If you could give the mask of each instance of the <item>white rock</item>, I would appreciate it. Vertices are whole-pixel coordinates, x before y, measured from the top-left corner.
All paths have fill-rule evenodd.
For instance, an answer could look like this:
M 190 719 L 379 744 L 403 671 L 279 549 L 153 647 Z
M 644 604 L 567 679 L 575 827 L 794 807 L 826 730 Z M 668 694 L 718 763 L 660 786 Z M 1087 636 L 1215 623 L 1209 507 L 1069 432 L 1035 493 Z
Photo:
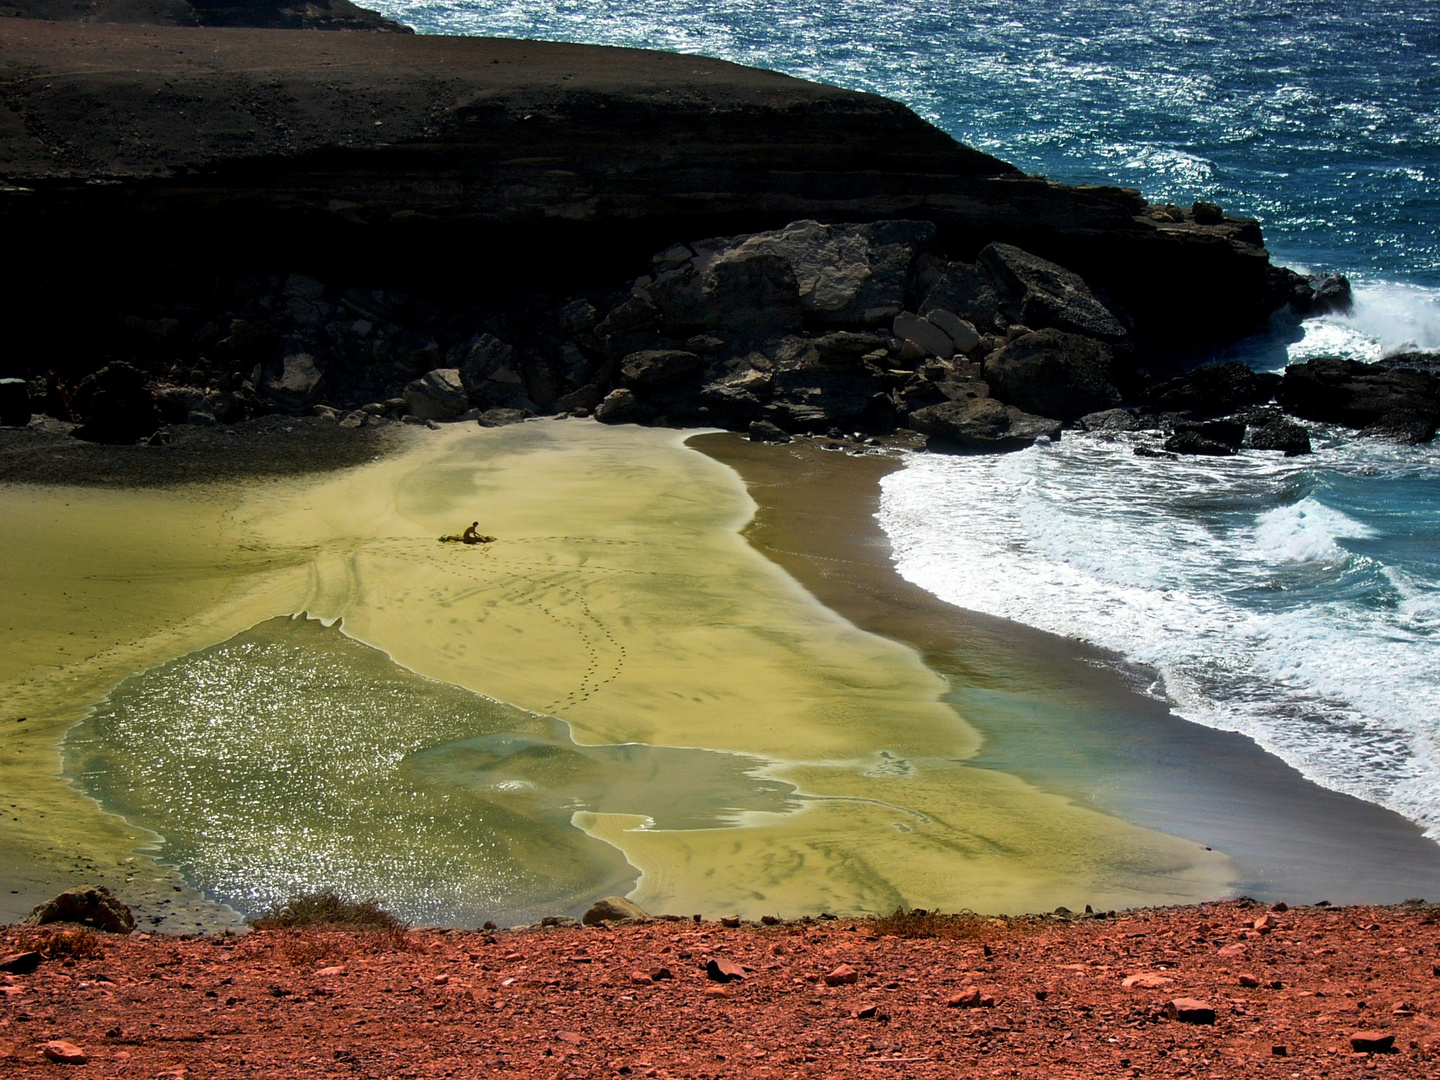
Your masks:
M 947 333 L 934 324 L 911 313 L 903 312 L 895 317 L 893 325 L 893 334 L 904 341 L 910 341 L 930 355 L 948 360 L 954 354 L 955 348 L 954 343 Z
M 953 313 L 943 309 L 937 309 L 930 312 L 927 317 L 928 321 L 942 330 L 951 338 L 957 352 L 968 353 L 980 343 L 980 336 L 974 326 Z

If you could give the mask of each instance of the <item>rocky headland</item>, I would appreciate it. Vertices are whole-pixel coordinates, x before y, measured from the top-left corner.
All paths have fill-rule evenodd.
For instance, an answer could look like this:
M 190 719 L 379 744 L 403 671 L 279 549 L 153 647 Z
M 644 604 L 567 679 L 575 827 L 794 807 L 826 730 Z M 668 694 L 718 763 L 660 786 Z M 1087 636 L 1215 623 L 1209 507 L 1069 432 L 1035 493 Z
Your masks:
M 1440 417 L 1440 381 L 1427 357 L 1397 359 L 1381 370 L 1326 359 L 1272 378 L 1235 365 L 1186 370 L 1218 349 L 1277 325 L 1349 304 L 1344 278 L 1306 279 L 1270 263 L 1258 225 L 1208 204 L 1152 206 L 1132 189 L 1060 186 L 958 143 L 893 101 L 699 57 L 526 41 L 224 28 L 227 9 L 191 3 L 198 25 L 112 25 L 94 4 L 82 23 L 0 18 L 0 212 L 9 245 L 0 285 L 9 340 L 0 355 L 0 407 L 11 426 L 42 413 L 96 442 L 165 441 L 167 425 L 225 425 L 272 414 L 317 416 L 350 426 L 471 419 L 497 424 L 540 414 L 592 414 L 603 421 L 718 426 L 781 441 L 795 433 L 920 433 L 937 449 L 1012 449 L 1072 427 L 1163 431 L 1166 452 L 1230 453 L 1241 445 L 1303 453 L 1308 432 L 1283 413 L 1424 442 Z M 293 26 L 261 4 L 251 21 Z

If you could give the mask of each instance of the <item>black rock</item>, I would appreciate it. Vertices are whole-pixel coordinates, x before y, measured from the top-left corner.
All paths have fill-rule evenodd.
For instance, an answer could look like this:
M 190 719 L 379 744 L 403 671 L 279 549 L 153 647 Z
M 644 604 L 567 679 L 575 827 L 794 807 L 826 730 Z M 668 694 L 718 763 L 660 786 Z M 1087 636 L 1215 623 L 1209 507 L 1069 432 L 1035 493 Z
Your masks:
M 748 438 L 753 442 L 783 444 L 792 442 L 792 436 L 771 422 L 763 420 L 759 420 L 751 423 L 748 430 Z
M 700 357 L 691 352 L 680 350 L 645 350 L 628 355 L 623 359 L 620 370 L 621 375 L 627 385 L 642 392 L 668 389 L 682 385 L 694 378 L 702 370 L 704 363 Z
M 1061 422 L 1033 415 L 989 397 L 976 397 L 945 402 L 910 413 L 909 425 L 930 437 L 929 448 L 944 452 L 1005 451 L 1025 449 L 1039 438 L 1059 439 L 1061 435 Z
M 1218 225 L 1223 223 L 1224 217 L 1222 208 L 1216 204 L 1204 201 L 1197 201 L 1192 204 L 1191 214 L 1195 223 L 1202 225 Z
M 1163 444 L 1165 450 L 1175 454 L 1215 456 L 1230 456 L 1236 453 L 1238 446 L 1238 440 L 1235 444 L 1208 437 L 1193 427 L 1187 430 L 1178 431 Z
M 918 309 L 920 315 L 925 316 L 937 309 L 951 312 L 971 323 L 981 332 L 993 332 L 999 328 L 998 319 L 1001 313 L 1002 296 L 991 276 L 975 264 L 955 262 L 948 265 L 936 283 L 929 289 Z
M 1190 412 L 1202 416 L 1221 415 L 1249 405 L 1263 404 L 1275 396 L 1281 377 L 1268 373 L 1258 373 L 1236 360 L 1222 363 L 1206 365 L 1151 387 L 1144 396 L 1145 404 L 1158 411 Z
M 1305 419 L 1344 425 L 1409 443 L 1424 443 L 1433 438 L 1440 420 L 1440 376 L 1409 367 L 1370 365 L 1350 359 L 1323 357 L 1287 367 L 1277 397 L 1286 411 Z
M 1127 432 L 1151 429 L 1155 426 L 1153 420 L 1149 419 L 1132 409 L 1114 408 L 1082 415 L 1075 423 L 1080 430 L 1088 432 Z
M 1312 449 L 1308 432 L 1304 427 L 1283 417 L 1271 419 L 1249 432 L 1248 443 L 1251 449 L 1283 451 L 1286 456 L 1296 456 L 1311 453 Z
M 1024 325 L 1038 329 L 1051 328 L 1116 342 L 1126 337 L 1128 331 L 1120 319 L 1095 294 L 1082 277 L 1063 267 L 1008 244 L 992 243 L 980 251 L 976 261 L 1018 304 L 1018 319 Z
M 652 419 L 657 415 L 654 408 L 637 398 L 632 390 L 624 388 L 611 391 L 594 411 L 595 420 L 609 424 L 632 423 L 642 423 Z
M 148 386 L 148 375 L 129 364 L 118 362 L 107 365 L 84 379 L 76 388 L 71 400 L 72 411 L 81 424 L 71 433 L 76 437 L 94 442 L 119 444 L 134 443 L 155 433 L 160 423 L 160 415 L 154 395 Z
M 1066 420 L 1076 419 L 1086 414 L 1118 405 L 1122 397 L 1110 381 L 1113 354 L 1107 345 L 1092 338 L 1053 329 L 1045 329 L 1023 335 L 985 360 L 984 374 L 994 396 L 1002 401 L 1034 414 Z

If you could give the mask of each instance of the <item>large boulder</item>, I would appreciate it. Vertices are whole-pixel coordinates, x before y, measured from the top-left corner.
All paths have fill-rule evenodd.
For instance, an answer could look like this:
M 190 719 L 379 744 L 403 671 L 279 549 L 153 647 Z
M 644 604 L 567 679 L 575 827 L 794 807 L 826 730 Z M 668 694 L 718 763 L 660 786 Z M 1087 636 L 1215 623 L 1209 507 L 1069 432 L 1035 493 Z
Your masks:
M 642 423 L 655 417 L 655 409 L 638 398 L 634 392 L 627 388 L 620 388 L 610 392 L 595 409 L 593 414 L 595 419 L 606 424 Z
M 613 896 L 600 899 L 590 906 L 584 914 L 581 921 L 586 927 L 609 922 L 622 922 L 648 919 L 649 915 L 643 908 L 626 898 Z
M 720 330 L 759 334 L 800 327 L 802 319 L 798 285 L 791 267 L 783 258 L 771 253 L 725 249 L 712 250 L 698 244 L 701 254 L 659 274 L 647 290 L 664 323 L 677 332 Z
M 1157 384 L 1146 390 L 1145 401 L 1152 409 L 1165 412 L 1191 412 L 1201 416 L 1222 415 L 1252 405 L 1265 404 L 1275 395 L 1280 383 L 1280 376 L 1269 373 L 1257 373 L 1243 363 L 1231 361 L 1200 366 L 1182 375 Z
M 1247 441 L 1250 448 L 1256 450 L 1281 451 L 1287 456 L 1297 456 L 1311 453 L 1312 449 L 1308 432 L 1303 426 L 1283 417 L 1276 416 L 1249 430 Z
M 469 407 L 469 399 L 457 368 L 431 370 L 405 387 L 403 398 L 409 414 L 420 420 L 446 420 L 455 418 L 466 412 Z
M 994 397 L 1028 412 L 1064 420 L 1070 420 L 1118 405 L 1122 397 L 1110 381 L 1113 356 L 1109 346 L 1092 338 L 1046 328 L 1022 335 L 987 359 L 983 368 Z
M 920 314 L 927 315 L 936 310 L 947 311 L 970 323 L 983 332 L 993 332 L 1000 329 L 1001 308 L 1004 297 L 991 276 L 977 265 L 960 262 L 949 263 L 934 285 L 929 289 L 919 307 Z
M 116 362 L 103 367 L 80 382 L 71 397 L 71 409 L 80 424 L 71 434 L 87 441 L 117 444 L 133 443 L 156 433 L 160 423 L 160 414 L 146 374 L 128 363 Z
M 964 397 L 924 408 L 910 414 L 909 423 L 916 430 L 930 437 L 929 447 L 934 450 L 957 452 L 986 452 L 1020 450 L 1032 445 L 1039 438 L 1059 439 L 1062 424 L 1055 420 L 1033 415 L 989 397 Z
M 836 425 L 849 428 L 866 425 L 892 411 L 887 397 L 876 379 L 867 375 L 816 368 L 775 371 L 769 385 L 772 401 L 766 408 L 766 416 L 781 427 L 794 431 L 824 430 Z
M 1335 357 L 1322 357 L 1287 367 L 1276 397 L 1288 412 L 1306 419 L 1363 429 L 1412 444 L 1431 441 L 1440 422 L 1440 377 L 1423 370 L 1376 365 Z
M 23 920 L 21 924 L 36 926 L 59 922 L 80 924 L 111 933 L 127 934 L 134 930 L 135 920 L 128 907 L 103 886 L 73 888 L 38 906 Z
M 981 250 L 976 261 L 1016 303 L 1019 322 L 1033 328 L 1052 328 L 1117 342 L 1126 337 L 1127 331 L 1123 323 L 1078 274 L 1009 244 L 993 243 Z
M 268 395 L 287 408 L 300 409 L 312 403 L 317 396 L 324 374 L 313 355 L 303 352 L 285 356 L 278 370 L 274 371 L 264 382 L 264 388 Z
M 674 388 L 696 380 L 704 365 L 702 359 L 694 353 L 682 350 L 644 350 L 626 356 L 622 361 L 620 371 L 625 384 L 642 392 Z
M 523 390 L 522 382 L 515 366 L 514 350 L 507 342 L 487 333 L 481 333 L 472 343 L 458 369 L 462 384 L 467 393 L 481 399 L 497 395 L 502 396 Z
M 796 221 L 781 230 L 706 240 L 662 253 L 656 259 L 657 274 L 647 290 L 669 325 L 688 328 L 750 330 L 799 327 L 801 320 L 830 325 L 884 325 L 904 308 L 917 254 L 935 244 L 935 227 L 928 222 L 884 221 L 867 224 L 826 225 L 813 221 Z
M 1209 456 L 1233 456 L 1242 444 L 1246 429 L 1243 422 L 1224 420 L 1213 420 L 1200 423 L 1184 422 L 1176 425 L 1174 432 L 1164 443 L 1164 449 L 1170 453 Z

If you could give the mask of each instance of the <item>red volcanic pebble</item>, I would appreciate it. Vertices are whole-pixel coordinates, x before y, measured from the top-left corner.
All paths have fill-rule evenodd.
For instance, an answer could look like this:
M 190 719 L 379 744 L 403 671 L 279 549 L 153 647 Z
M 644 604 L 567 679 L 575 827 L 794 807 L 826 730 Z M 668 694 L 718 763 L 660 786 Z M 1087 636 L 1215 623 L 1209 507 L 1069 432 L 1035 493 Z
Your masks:
M 527 1077 L 566 1080 L 612 1077 L 992 1077 L 1343 1077 L 1440 1075 L 1440 928 L 1432 907 L 1289 909 L 1256 934 L 1261 906 L 1234 902 L 1079 919 L 824 921 L 738 926 L 661 920 L 609 927 L 483 932 L 412 931 L 405 935 L 317 930 L 257 932 L 238 937 L 100 937 L 100 956 L 45 959 L 34 972 L 0 974 L 0 1073 L 5 1076 L 188 1077 Z M 0 932 L 0 956 L 36 947 L 21 927 Z M 1213 1024 L 1182 1022 L 1198 1004 L 1214 1012 Z M 88 1064 L 62 1064 L 61 1043 L 80 1049 Z M 856 973 L 855 982 L 828 979 L 843 969 Z M 717 984 L 707 970 L 736 974 Z

